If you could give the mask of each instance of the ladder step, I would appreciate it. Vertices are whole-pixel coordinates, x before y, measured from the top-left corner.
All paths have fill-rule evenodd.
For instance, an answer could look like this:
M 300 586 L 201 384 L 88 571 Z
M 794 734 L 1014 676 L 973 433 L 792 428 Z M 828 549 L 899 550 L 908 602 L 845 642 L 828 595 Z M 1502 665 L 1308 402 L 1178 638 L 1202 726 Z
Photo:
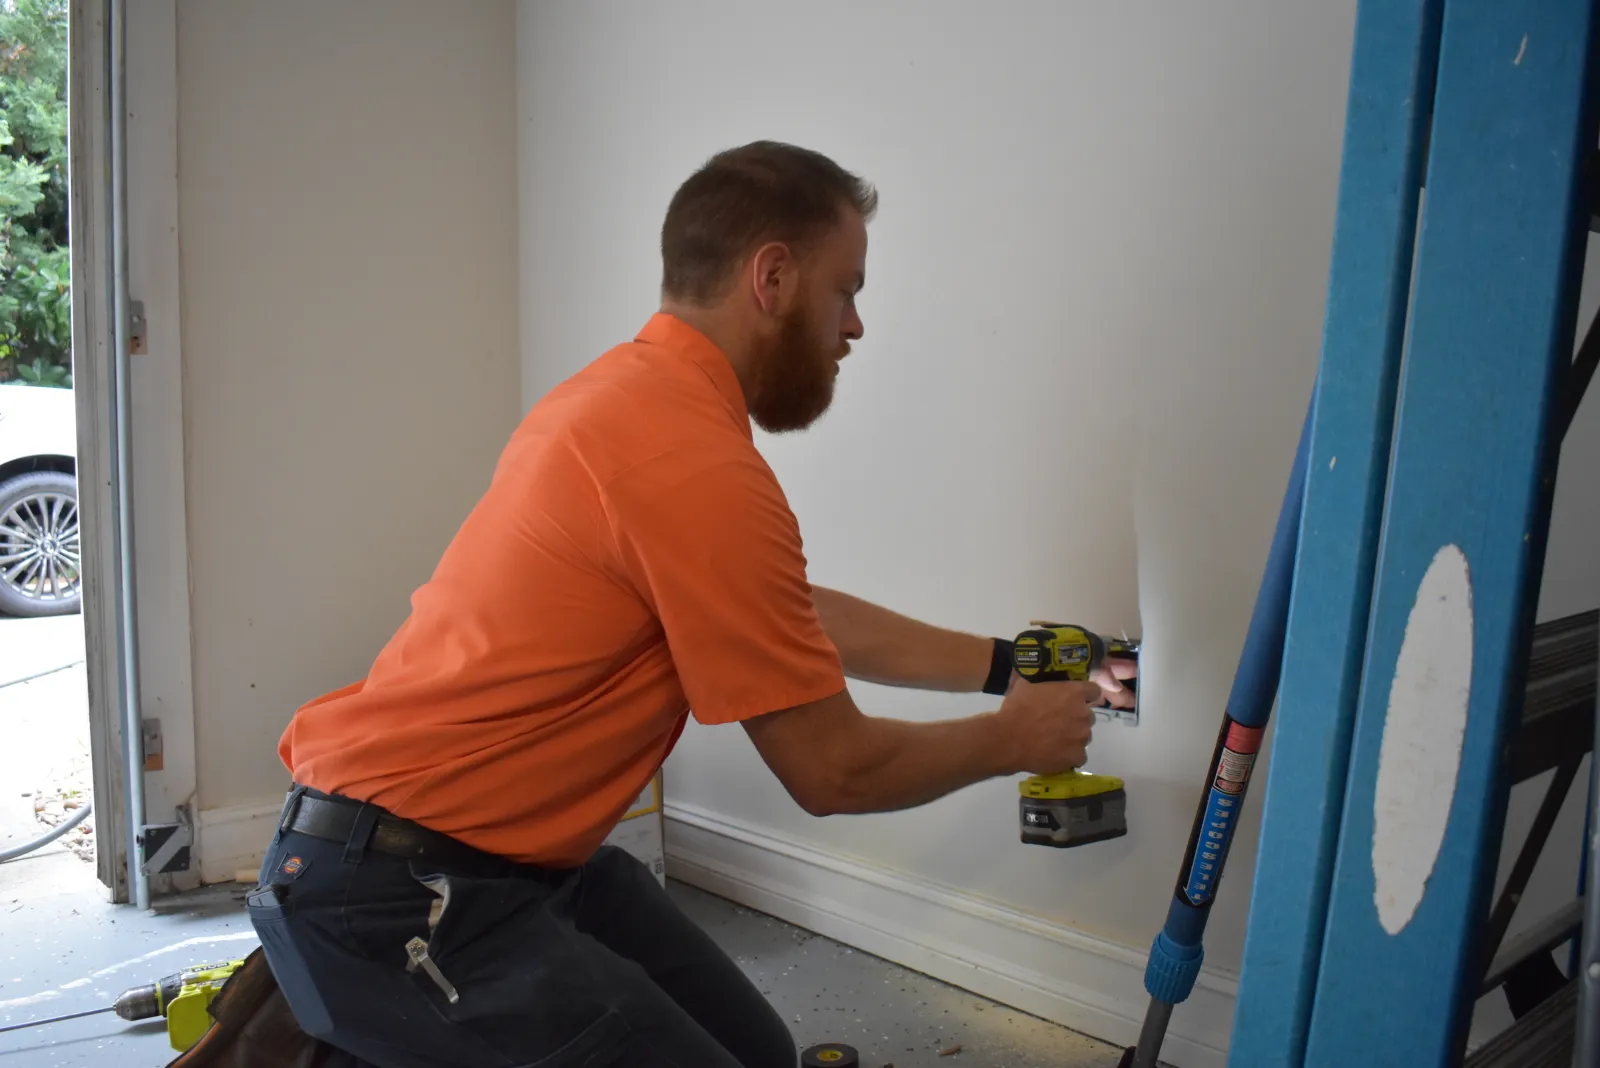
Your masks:
M 1534 629 L 1520 730 L 1512 769 L 1514 782 L 1523 782 L 1561 764 L 1573 751 L 1587 752 L 1593 744 L 1595 702 L 1597 698 L 1597 674 L 1600 670 L 1600 610 L 1593 610 L 1542 623 Z
M 1569 981 L 1561 990 L 1466 1058 L 1464 1068 L 1571 1068 L 1576 1020 L 1576 981 Z
M 1480 996 L 1489 993 L 1504 982 L 1516 966 L 1540 953 L 1548 953 L 1581 931 L 1585 898 L 1579 898 L 1551 914 L 1507 944 L 1497 953 L 1480 988 Z

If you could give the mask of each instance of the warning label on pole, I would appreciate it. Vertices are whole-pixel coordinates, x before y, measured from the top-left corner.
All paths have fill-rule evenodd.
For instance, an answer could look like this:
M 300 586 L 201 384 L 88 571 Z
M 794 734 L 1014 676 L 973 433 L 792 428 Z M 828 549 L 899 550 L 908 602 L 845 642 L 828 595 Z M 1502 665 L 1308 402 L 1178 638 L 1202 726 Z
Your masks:
M 1264 729 L 1245 727 L 1235 723 L 1230 725 L 1224 745 L 1219 755 L 1217 773 L 1212 785 L 1216 789 L 1232 795 L 1242 794 L 1247 786 L 1254 762 L 1258 753 Z
M 1184 895 L 1192 905 L 1201 906 L 1213 897 L 1236 823 L 1240 805 L 1260 746 L 1264 728 L 1253 728 L 1231 723 L 1217 757 L 1217 768 L 1208 797 L 1204 820 L 1200 827 L 1188 875 L 1183 887 Z

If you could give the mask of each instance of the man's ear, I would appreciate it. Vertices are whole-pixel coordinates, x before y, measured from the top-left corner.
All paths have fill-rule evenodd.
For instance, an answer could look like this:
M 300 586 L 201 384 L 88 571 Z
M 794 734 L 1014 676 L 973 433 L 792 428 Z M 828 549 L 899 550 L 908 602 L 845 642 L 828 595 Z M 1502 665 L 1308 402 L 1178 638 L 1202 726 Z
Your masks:
M 784 314 L 793 302 L 799 286 L 797 263 L 791 247 L 781 242 L 769 242 L 756 250 L 750 265 L 750 278 L 756 302 L 767 315 L 777 316 Z

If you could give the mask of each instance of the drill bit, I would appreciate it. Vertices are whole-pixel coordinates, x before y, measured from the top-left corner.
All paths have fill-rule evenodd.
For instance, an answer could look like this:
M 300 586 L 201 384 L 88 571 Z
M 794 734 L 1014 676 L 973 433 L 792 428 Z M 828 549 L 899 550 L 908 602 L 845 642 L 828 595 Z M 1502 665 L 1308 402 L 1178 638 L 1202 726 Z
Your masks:
M 90 1010 L 0 1027 L 0 1033 L 46 1025 L 74 1019 L 97 1015 L 114 1011 L 114 1006 L 107 1006 L 98 1009 Z

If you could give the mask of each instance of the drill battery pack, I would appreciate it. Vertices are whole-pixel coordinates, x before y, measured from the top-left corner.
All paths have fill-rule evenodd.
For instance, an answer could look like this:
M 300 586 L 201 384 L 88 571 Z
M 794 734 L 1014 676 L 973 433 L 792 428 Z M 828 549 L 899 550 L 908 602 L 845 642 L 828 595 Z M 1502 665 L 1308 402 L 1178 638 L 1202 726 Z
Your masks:
M 1121 778 L 1076 772 L 1060 775 L 1030 777 L 1019 784 L 1020 799 L 1021 839 L 1022 843 L 1069 848 L 1124 836 L 1127 832 L 1125 789 Z

